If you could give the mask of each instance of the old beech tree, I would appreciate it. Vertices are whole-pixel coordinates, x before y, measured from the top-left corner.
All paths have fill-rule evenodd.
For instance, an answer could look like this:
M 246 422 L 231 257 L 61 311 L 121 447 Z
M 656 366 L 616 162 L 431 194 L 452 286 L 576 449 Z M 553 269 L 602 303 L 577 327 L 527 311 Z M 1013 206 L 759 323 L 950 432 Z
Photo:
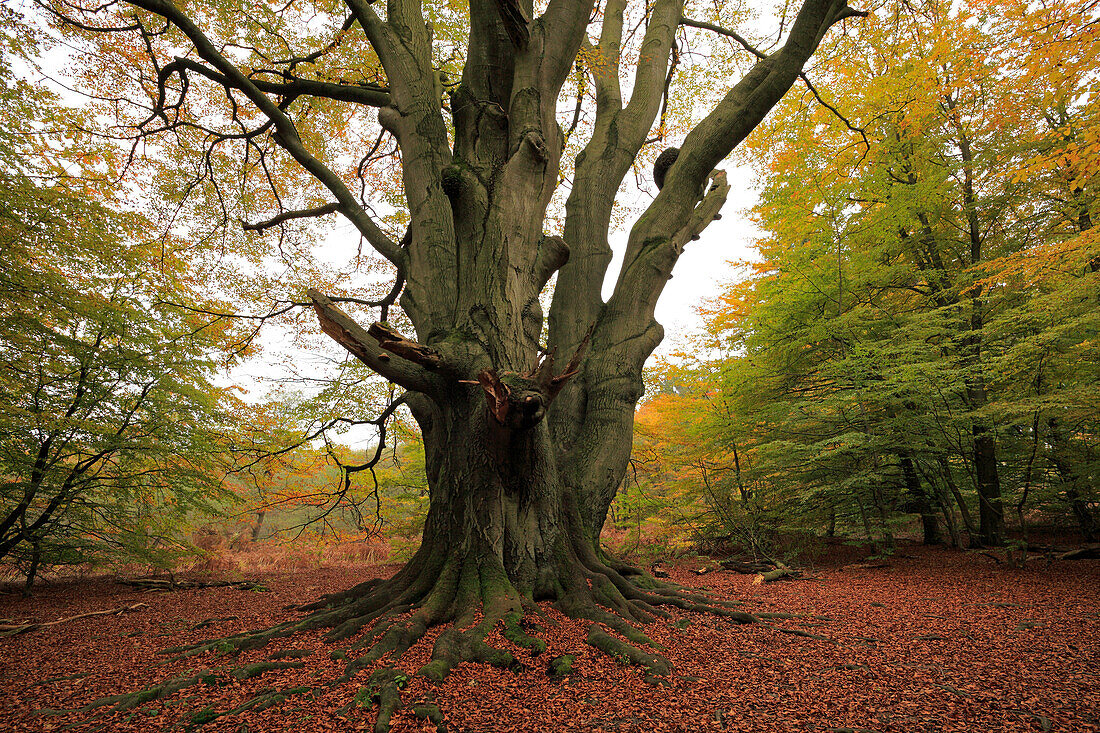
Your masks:
M 431 498 L 421 548 L 392 579 L 369 582 L 313 604 L 306 619 L 238 638 L 237 646 L 252 647 L 302 628 L 329 628 L 332 639 L 374 629 L 377 641 L 349 665 L 349 674 L 391 652 L 396 658 L 433 625 L 454 622 L 437 640 L 424 674 L 438 679 L 463 660 L 509 665 L 513 656 L 484 642 L 489 631 L 502 624 L 509 640 L 538 650 L 543 646 L 519 622 L 536 601 L 549 600 L 571 617 L 593 620 L 589 642 L 660 674 L 666 667 L 633 624 L 651 621 L 666 604 L 717 609 L 749 623 L 753 618 L 652 580 L 604 555 L 597 541 L 610 503 L 627 469 L 635 406 L 642 394 L 642 366 L 664 335 L 653 310 L 684 246 L 716 218 L 730 188 L 718 166 L 790 88 L 830 27 L 859 13 L 841 0 L 806 0 L 788 26 L 781 47 L 760 59 L 658 164 L 659 193 L 633 224 L 613 294 L 605 302 L 600 291 L 613 256 L 608 241 L 614 198 L 659 117 L 677 28 L 683 24 L 708 26 L 685 18 L 683 0 L 652 1 L 634 69 L 620 69 L 626 0 L 552 0 L 536 9 L 530 0 L 469 0 L 461 79 L 442 78 L 433 51 L 433 29 L 421 0 L 345 0 L 325 7 L 330 14 L 345 13 L 341 34 L 363 34 L 385 74 L 381 84 L 319 79 L 302 72 L 314 57 L 272 58 L 266 70 L 238 65 L 248 40 L 231 38 L 233 10 L 216 21 L 167 0 L 130 0 L 107 21 L 100 10 L 58 2 L 51 9 L 89 32 L 131 33 L 146 40 L 161 91 L 154 114 L 166 118 L 195 80 L 221 85 L 241 123 L 242 135 L 267 135 L 330 193 L 331 203 L 303 214 L 340 213 L 405 281 L 399 303 L 414 331 L 401 334 L 385 323 L 359 324 L 321 291 L 308 291 L 323 330 L 374 371 L 406 390 L 406 401 L 423 433 Z M 404 238 L 390 236 L 332 164 L 310 148 L 294 112 L 311 99 L 377 108 L 377 122 L 397 140 L 409 226 Z M 564 136 L 558 118 L 563 88 L 582 54 L 597 100 L 590 138 L 576 159 L 561 237 L 546 234 L 547 208 L 558 185 Z M 544 314 L 538 297 L 557 273 L 549 314 Z M 620 88 L 620 76 L 629 77 L 629 96 Z M 165 30 L 177 34 L 166 52 Z

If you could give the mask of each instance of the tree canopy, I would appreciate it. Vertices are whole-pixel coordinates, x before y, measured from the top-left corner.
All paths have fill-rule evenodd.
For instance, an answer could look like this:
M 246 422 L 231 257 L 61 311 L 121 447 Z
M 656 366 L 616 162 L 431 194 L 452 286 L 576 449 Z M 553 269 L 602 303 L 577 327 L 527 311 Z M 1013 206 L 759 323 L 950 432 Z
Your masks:
M 0 290 L 5 304 L 0 329 L 0 557 L 20 561 L 31 583 L 39 567 L 129 558 L 161 563 L 182 547 L 178 522 L 190 512 L 209 507 L 220 491 L 218 456 L 225 453 L 227 394 L 210 381 L 233 330 L 225 323 L 212 323 L 177 304 L 210 305 L 195 289 L 185 242 L 159 236 L 149 219 L 126 208 L 110 187 L 115 157 L 111 148 L 79 132 L 90 127 L 87 118 L 61 104 L 54 95 L 18 79 L 10 65 L 35 39 L 15 22 L 8 28 L 0 71 L 0 273 Z
M 815 71 L 842 103 L 848 123 L 800 97 L 787 97 L 749 145 L 756 165 L 767 172 L 756 214 L 767 235 L 758 245 L 759 260 L 745 264 L 746 277 L 709 308 L 710 334 L 726 355 L 683 383 L 691 386 L 687 397 L 662 399 L 696 416 L 693 482 L 714 513 L 735 533 L 751 523 L 742 512 L 767 511 L 770 525 L 835 530 L 837 520 L 889 547 L 907 515 L 920 514 L 927 542 L 1001 545 L 1009 520 L 1027 537 L 1028 516 L 1069 517 L 1086 539 L 1095 539 L 1097 391 L 1097 241 L 1092 223 L 1095 213 L 1097 110 L 1095 16 L 1087 3 L 971 3 L 886 6 L 852 31 L 849 51 Z M 710 485 L 700 466 L 718 478 L 716 494 L 702 492 Z

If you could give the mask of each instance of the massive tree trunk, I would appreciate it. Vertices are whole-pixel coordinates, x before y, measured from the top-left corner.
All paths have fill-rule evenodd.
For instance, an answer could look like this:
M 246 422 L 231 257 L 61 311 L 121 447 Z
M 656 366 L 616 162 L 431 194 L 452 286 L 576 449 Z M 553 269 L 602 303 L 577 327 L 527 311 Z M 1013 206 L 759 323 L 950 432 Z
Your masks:
M 438 678 L 463 659 L 510 665 L 513 655 L 485 643 L 488 633 L 502 623 L 507 639 L 536 650 L 543 646 L 518 624 L 536 600 L 550 600 L 565 613 L 611 627 L 633 643 L 627 644 L 593 624 L 588 642 L 661 675 L 668 665 L 642 648 L 650 643 L 631 623 L 651 621 L 664 604 L 716 610 L 747 623 L 756 619 L 651 579 L 602 555 L 598 535 L 628 464 L 635 405 L 642 394 L 642 366 L 664 334 L 653 316 L 657 300 L 684 246 L 716 218 L 730 188 L 716 166 L 755 128 L 793 83 L 830 26 L 857 13 L 842 0 L 806 0 L 780 49 L 760 59 L 665 159 L 660 191 L 632 228 L 613 295 L 605 302 L 600 293 L 611 258 L 608 240 L 611 212 L 622 181 L 651 133 L 666 89 L 671 46 L 682 20 L 683 0 L 660 0 L 646 5 L 647 21 L 627 102 L 619 86 L 626 0 L 607 0 L 597 48 L 585 50 L 594 1 L 551 0 L 537 19 L 531 0 L 470 0 L 466 59 L 460 82 L 448 90 L 435 64 L 432 31 L 418 0 L 389 0 L 384 9 L 364 0 L 347 0 L 346 33 L 358 26 L 377 55 L 386 79 L 385 87 L 298 78 L 294 67 L 243 73 L 193 19 L 167 0 L 130 0 L 131 4 L 165 18 L 189 39 L 193 52 L 158 69 L 163 114 L 167 80 L 190 73 L 224 85 L 234 98 L 234 110 L 246 98 L 269 123 L 274 141 L 329 191 L 334 203 L 302 212 L 283 212 L 253 230 L 299 216 L 338 211 L 392 264 L 405 284 L 399 303 L 414 332 L 403 334 L 382 321 L 365 329 L 320 291 L 308 291 L 324 331 L 377 373 L 401 387 L 424 436 L 430 500 L 422 546 L 394 578 L 366 583 L 313 604 L 308 618 L 233 639 L 235 649 L 253 648 L 303 628 L 330 628 L 330 639 L 341 639 L 369 628 L 364 654 L 348 663 L 348 676 L 388 654 L 398 656 L 435 624 L 456 622 L 440 636 L 424 674 Z M 410 228 L 401 243 L 389 238 L 344 180 L 309 148 L 296 129 L 291 102 L 302 96 L 378 107 L 378 123 L 398 144 Z M 546 210 L 559 183 L 564 134 L 557 121 L 559 96 L 579 57 L 596 85 L 596 107 L 591 139 L 577 159 L 562 238 L 545 233 Z M 557 272 L 545 344 L 540 295 Z
M 404 43 L 389 50 L 422 74 L 407 73 L 396 61 L 386 66 L 394 103 L 379 118 L 401 145 L 411 218 L 411 240 L 395 257 L 408 281 L 401 303 L 416 331 L 415 342 L 378 325 L 364 331 L 319 292 L 310 292 L 325 331 L 385 377 L 407 388 L 425 439 L 431 504 L 422 549 L 400 577 L 415 585 L 414 576 L 444 578 L 475 571 L 501 576 L 492 581 L 512 606 L 533 598 L 550 598 L 579 609 L 597 604 L 629 616 L 650 614 L 626 601 L 658 602 L 651 594 L 633 598 L 626 576 L 600 559 L 599 533 L 628 464 L 635 405 L 642 394 L 642 365 L 664 335 L 652 312 L 682 248 L 716 217 L 729 188 L 715 166 L 756 126 L 792 83 L 830 24 L 855 13 L 838 0 L 807 1 L 783 49 L 762 60 L 685 139 L 657 197 L 632 229 L 616 287 L 607 303 L 599 295 L 611 257 L 607 232 L 616 192 L 646 139 L 660 109 L 671 45 L 683 10 L 679 0 L 661 0 L 653 5 L 629 102 L 623 105 L 617 62 L 623 31 L 624 0 L 610 0 L 604 15 L 598 51 L 608 63 L 592 68 L 598 102 L 592 138 L 577 161 L 563 238 L 543 234 L 546 207 L 556 186 L 563 139 L 555 118 L 557 95 L 582 43 L 590 6 L 551 3 L 542 19 L 525 27 L 521 45 L 494 7 L 472 2 L 470 57 L 452 99 L 454 146 L 448 150 L 428 58 L 416 57 L 417 43 L 431 44 L 414 22 L 402 30 Z M 559 274 L 550 312 L 547 351 L 541 351 L 542 314 L 538 296 L 554 273 Z M 377 29 L 378 43 L 388 49 L 386 33 Z

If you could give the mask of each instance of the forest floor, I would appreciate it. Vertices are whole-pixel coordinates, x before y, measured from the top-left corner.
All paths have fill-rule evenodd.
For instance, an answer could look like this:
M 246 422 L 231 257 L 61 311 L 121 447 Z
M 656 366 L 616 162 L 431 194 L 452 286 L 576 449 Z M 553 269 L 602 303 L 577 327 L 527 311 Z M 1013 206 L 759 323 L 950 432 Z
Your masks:
M 754 585 L 753 577 L 720 571 L 695 576 L 696 563 L 671 567 L 674 581 L 718 590 L 751 612 L 792 612 L 802 616 L 747 627 L 700 613 L 674 612 L 679 623 L 657 622 L 646 629 L 675 666 L 666 686 L 647 685 L 638 669 L 624 666 L 585 644 L 587 627 L 549 611 L 561 624 L 543 634 L 549 649 L 538 658 L 497 638 L 528 666 L 519 673 L 465 664 L 438 686 L 411 675 L 403 701 L 433 698 L 445 714 L 449 731 L 720 731 L 781 733 L 785 731 L 873 732 L 1100 731 L 1100 561 L 1040 561 L 1021 571 L 978 554 L 908 546 L 884 568 L 818 566 L 811 579 Z M 321 569 L 258 576 L 270 592 L 219 588 L 142 593 L 107 578 L 52 582 L 23 600 L 11 586 L 0 597 L 0 619 L 46 621 L 142 603 L 133 612 L 77 619 L 0 639 L 0 731 L 106 730 L 143 732 L 184 728 L 197 710 L 234 708 L 264 689 L 314 688 L 267 709 L 216 718 L 201 731 L 312 731 L 373 729 L 375 709 L 354 707 L 349 720 L 336 715 L 366 681 L 366 671 L 346 685 L 328 686 L 345 668 L 315 633 L 302 634 L 241 656 L 234 665 L 268 658 L 273 648 L 314 650 L 300 666 L 225 685 L 199 685 L 125 713 L 42 716 L 42 708 L 73 710 L 105 695 L 138 690 L 193 669 L 227 663 L 200 657 L 164 665 L 160 648 L 270 625 L 297 616 L 288 607 L 397 569 L 392 565 L 355 569 Z M 556 682 L 547 673 L 547 660 L 561 654 L 577 654 L 573 675 Z M 435 731 L 406 708 L 394 714 L 393 731 Z M 404 655 L 399 666 L 413 673 L 430 654 L 431 638 Z M 776 628 L 806 631 L 823 639 L 778 632 Z

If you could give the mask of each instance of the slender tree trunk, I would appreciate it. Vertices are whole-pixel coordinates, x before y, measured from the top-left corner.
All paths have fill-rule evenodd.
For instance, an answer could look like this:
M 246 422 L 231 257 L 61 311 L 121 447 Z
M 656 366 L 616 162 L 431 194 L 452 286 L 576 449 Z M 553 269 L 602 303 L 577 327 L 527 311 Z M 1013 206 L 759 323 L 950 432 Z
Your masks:
M 967 503 L 954 479 L 950 465 L 946 458 L 941 457 L 939 461 L 941 473 L 954 501 L 959 508 L 963 523 L 968 535 L 969 546 L 977 546 L 978 533 Z
M 39 569 L 42 555 L 40 541 L 36 537 L 31 539 L 31 553 L 30 562 L 26 572 L 24 589 L 22 595 L 25 597 L 29 597 Z
M 1056 470 L 1061 482 L 1062 494 L 1072 511 L 1082 534 L 1086 541 L 1093 542 L 1100 536 L 1095 519 L 1087 501 L 1081 496 L 1078 487 L 1081 480 L 1076 470 L 1072 459 L 1068 456 L 1067 441 L 1057 418 L 1051 418 L 1048 422 L 1052 447 L 1050 454 L 1050 459 Z
M 1005 534 L 1004 514 L 997 465 L 995 439 L 988 434 L 988 429 L 980 425 L 975 425 L 974 432 L 973 458 L 976 472 L 979 503 L 979 532 L 982 544 L 988 546 L 998 546 L 1004 544 Z
M 900 461 L 907 493 L 920 514 L 922 525 L 923 545 L 940 545 L 943 541 L 937 516 L 928 493 L 923 488 L 911 457 L 904 455 Z
M 975 467 L 976 485 L 979 498 L 979 519 L 981 540 L 984 545 L 997 546 L 1004 543 L 1005 535 L 1004 515 L 997 462 L 997 443 L 987 418 L 977 414 L 972 423 L 972 459 Z M 983 354 L 984 304 L 981 285 L 972 285 L 969 332 L 963 342 L 964 362 L 967 368 L 965 383 L 968 406 L 973 411 L 979 411 L 988 403 L 988 397 L 983 371 Z M 966 222 L 971 266 L 975 266 L 983 260 L 983 237 L 978 217 L 977 204 L 974 182 L 974 159 L 971 139 L 962 120 L 953 113 L 951 119 L 957 133 L 963 176 L 963 205 Z M 946 107 L 953 112 L 957 102 L 949 97 Z
M 865 535 L 866 540 L 878 549 L 878 542 L 875 540 L 868 514 L 865 505 L 857 495 L 855 499 L 859 512 Z
M 251 540 L 254 542 L 259 540 L 266 515 L 266 510 L 255 512 L 255 520 L 251 527 Z

